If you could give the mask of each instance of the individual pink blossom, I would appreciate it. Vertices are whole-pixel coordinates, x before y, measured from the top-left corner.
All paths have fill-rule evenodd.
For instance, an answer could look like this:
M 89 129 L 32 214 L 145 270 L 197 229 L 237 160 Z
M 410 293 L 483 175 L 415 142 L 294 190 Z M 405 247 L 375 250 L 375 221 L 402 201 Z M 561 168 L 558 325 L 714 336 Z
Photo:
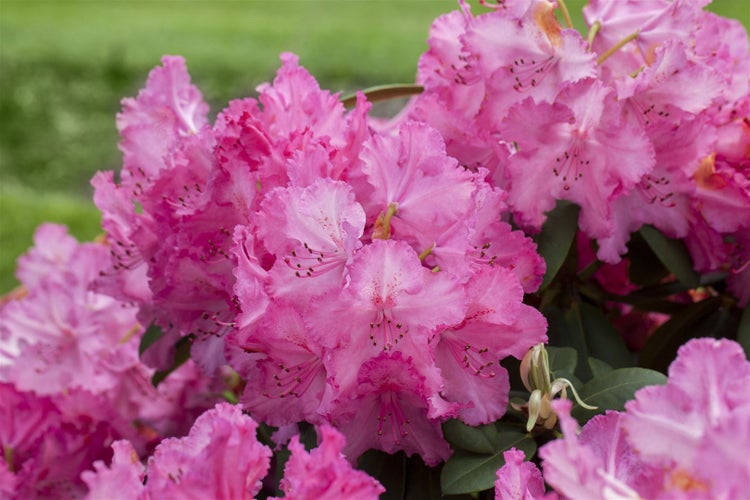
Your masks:
M 359 370 L 356 389 L 350 400 L 343 402 L 331 417 L 332 422 L 348 438 L 344 452 L 349 460 L 353 460 L 368 449 L 379 449 L 391 454 L 403 449 L 407 455 L 419 454 L 427 465 L 434 465 L 446 459 L 451 453 L 449 445 L 443 438 L 439 420 L 430 417 L 431 409 L 430 398 L 434 397 L 435 380 L 428 380 L 416 370 L 410 358 L 404 358 L 401 352 L 384 353 L 364 363 Z
M 462 321 L 440 332 L 435 349 L 435 360 L 446 383 L 441 395 L 446 399 L 461 404 L 459 418 L 470 425 L 477 425 L 495 421 L 504 414 L 508 403 L 507 397 L 509 385 L 507 372 L 497 361 L 511 355 L 519 359 L 527 352 L 529 342 L 537 343 L 546 341 L 546 321 L 538 311 L 521 303 L 523 289 L 512 271 L 499 267 L 494 267 L 477 273 L 469 282 L 466 288 L 469 304 L 465 317 Z
M 566 87 L 558 96 L 554 104 L 538 103 L 528 99 L 511 108 L 500 130 L 505 141 L 514 143 L 516 152 L 510 156 L 507 168 L 512 185 L 508 201 L 521 223 L 532 229 L 540 228 L 545 219 L 544 213 L 553 208 L 556 199 L 568 199 L 581 205 L 580 226 L 590 236 L 599 238 L 609 236 L 613 229 L 610 205 L 620 192 L 629 190 L 654 167 L 653 149 L 642 130 L 622 124 L 618 118 L 618 106 L 608 88 L 596 80 L 586 80 Z
M 284 468 L 284 477 L 281 481 L 280 488 L 285 494 L 284 498 L 299 500 L 307 499 L 312 500 L 324 499 L 335 500 L 342 498 L 357 500 L 376 499 L 386 491 L 379 482 L 365 473 L 354 469 L 341 452 L 345 445 L 345 439 L 343 435 L 330 426 L 324 425 L 319 429 L 320 439 L 319 446 L 308 453 L 300 442 L 298 436 L 294 436 L 289 445 L 291 455 Z
M 696 339 L 679 348 L 677 359 L 670 365 L 668 383 L 664 386 L 646 387 L 637 392 L 634 400 L 627 403 L 623 426 L 628 434 L 628 440 L 643 459 L 670 467 L 674 481 L 687 480 L 696 487 L 702 485 L 710 491 L 725 491 L 746 483 L 750 475 L 750 462 L 746 454 L 743 467 L 734 468 L 736 475 L 727 471 L 719 476 L 708 476 L 703 466 L 703 450 L 713 433 L 722 434 L 728 432 L 726 420 L 735 421 L 734 414 L 746 415 L 750 402 L 746 388 L 750 382 L 750 366 L 741 347 L 736 343 L 728 340 Z M 723 448 L 723 461 L 732 462 L 732 446 L 743 450 L 750 450 L 747 433 L 739 432 L 730 447 Z M 722 452 L 713 457 L 718 460 Z M 711 448 L 718 451 L 714 442 Z
M 241 401 L 255 419 L 276 426 L 291 425 L 302 421 L 320 422 L 334 391 L 329 382 L 330 376 L 324 361 L 328 356 L 328 351 L 310 335 L 302 317 L 296 307 L 279 301 L 274 301 L 261 319 L 252 326 L 233 333 L 228 342 L 246 353 L 243 359 L 232 364 L 247 381 Z
M 278 188 L 267 195 L 257 218 L 258 234 L 263 240 L 265 247 L 276 256 L 275 266 L 270 270 L 269 288 L 274 297 L 286 297 L 304 302 L 315 296 L 325 294 L 341 286 L 344 278 L 346 264 L 350 261 L 354 252 L 362 245 L 360 241 L 365 225 L 365 212 L 355 200 L 354 191 L 344 182 L 320 179 L 306 188 L 291 186 L 284 189 Z
M 158 498 L 178 496 L 192 498 L 253 498 L 261 488 L 261 480 L 267 473 L 270 462 L 271 451 L 257 441 L 256 434 L 257 424 L 250 418 L 244 415 L 238 407 L 222 403 L 200 416 L 195 422 L 189 434 L 182 438 L 171 438 L 162 442 L 147 463 L 147 473 L 146 492 L 149 497 Z
M 327 347 L 336 349 L 333 362 L 337 382 L 343 391 L 348 391 L 355 382 L 362 362 L 384 352 L 400 351 L 419 361 L 419 365 L 431 370 L 433 364 L 428 346 L 429 339 L 442 327 L 459 322 L 463 316 L 465 304 L 463 287 L 445 273 L 435 273 L 423 267 L 415 251 L 404 242 L 393 240 L 376 240 L 356 253 L 350 268 L 349 283 L 335 300 L 319 299 L 311 311 L 310 322 L 313 334 Z
M 145 474 L 145 469 L 131 443 L 127 441 L 117 441 L 112 444 L 113 455 L 111 464 L 109 468 L 101 460 L 94 463 L 94 471 L 86 471 L 82 473 L 81 478 L 86 484 L 89 490 L 86 498 L 90 500 L 97 500 L 132 499 L 140 497 L 144 489 L 143 481 Z
M 525 456 L 523 451 L 512 448 L 503 454 L 505 464 L 497 472 L 497 479 L 495 483 L 495 500 L 534 500 L 543 498 L 545 494 L 544 482 L 540 471 L 533 463 L 525 461 Z
M 662 473 L 661 469 L 642 462 L 627 440 L 621 424 L 623 414 L 619 412 L 610 412 L 593 418 L 584 426 L 579 437 L 577 424 L 570 415 L 571 402 L 567 400 L 554 400 L 552 405 L 559 418 L 564 437 L 549 443 L 540 449 L 545 481 L 559 493 L 568 498 L 597 498 L 611 496 L 621 498 L 649 498 L 659 491 Z

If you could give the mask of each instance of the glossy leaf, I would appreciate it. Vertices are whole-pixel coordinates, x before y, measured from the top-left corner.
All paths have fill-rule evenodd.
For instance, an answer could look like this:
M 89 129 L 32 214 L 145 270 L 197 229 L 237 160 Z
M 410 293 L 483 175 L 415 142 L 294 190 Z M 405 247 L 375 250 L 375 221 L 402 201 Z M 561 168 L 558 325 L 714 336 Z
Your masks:
M 719 308 L 722 300 L 716 296 L 691 305 L 680 314 L 672 316 L 669 320 L 656 329 L 649 338 L 641 351 L 639 366 L 654 369 L 666 373 L 666 369 L 676 355 L 677 349 L 688 340 L 696 336 L 703 336 L 693 328 L 701 321 Z
M 607 363 L 603 361 L 593 357 L 589 357 L 588 362 L 593 374 L 594 378 L 600 377 L 612 371 L 614 368 Z
M 540 290 L 546 288 L 558 273 L 570 250 L 578 228 L 578 216 L 581 209 L 576 205 L 568 202 L 560 201 L 554 210 L 547 214 L 547 219 L 536 239 L 538 250 L 546 262 L 546 270 Z
M 585 337 L 589 355 L 606 362 L 614 368 L 620 368 L 634 365 L 634 358 L 628 349 L 621 335 L 607 319 L 600 309 L 586 303 L 580 303 L 573 306 L 578 308 Z
M 556 373 L 573 373 L 577 365 L 578 354 L 576 350 L 570 347 L 564 347 L 546 346 L 548 357 L 550 370 L 554 377 Z
M 556 307 L 550 307 L 543 311 L 548 320 L 548 335 L 550 345 L 561 347 L 569 347 L 574 349 L 577 353 L 577 359 L 587 359 L 589 355 L 583 324 L 577 308 L 572 308 L 565 312 Z M 587 363 L 577 363 L 574 373 L 579 379 L 586 381 L 592 378 L 592 374 L 590 368 Z
M 574 402 L 572 414 L 582 425 L 595 415 L 603 413 L 607 410 L 613 410 L 620 411 L 624 409 L 625 403 L 633 398 L 635 392 L 641 388 L 650 385 L 660 385 L 666 383 L 666 376 L 657 371 L 634 367 L 613 370 L 584 384 L 579 391 L 579 396 L 584 403 L 591 406 L 596 406 L 597 410 L 587 410 Z
M 464 451 L 458 451 L 445 463 L 441 475 L 441 488 L 444 495 L 469 493 L 493 488 L 496 478 L 496 471 L 505 464 L 503 453 L 512 447 L 524 451 L 528 460 L 536 453 L 537 443 L 527 434 L 519 432 L 501 432 L 498 436 L 497 448 L 494 454 L 477 454 Z
M 442 427 L 445 439 L 451 444 L 451 448 L 455 450 L 463 450 L 480 454 L 490 454 L 494 453 L 498 436 L 498 432 L 495 426 L 491 424 L 474 427 L 468 425 L 458 420 L 454 419 L 444 423 Z
M 675 276 L 678 280 L 686 286 L 692 288 L 698 286 L 700 282 L 700 275 L 694 271 L 692 261 L 686 248 L 682 241 L 669 238 L 649 224 L 641 228 L 640 233 L 653 251 L 660 260 Z
M 406 456 L 401 452 L 391 455 L 378 450 L 369 450 L 359 457 L 357 467 L 378 480 L 386 490 L 380 497 L 380 500 L 404 500 L 406 491 Z

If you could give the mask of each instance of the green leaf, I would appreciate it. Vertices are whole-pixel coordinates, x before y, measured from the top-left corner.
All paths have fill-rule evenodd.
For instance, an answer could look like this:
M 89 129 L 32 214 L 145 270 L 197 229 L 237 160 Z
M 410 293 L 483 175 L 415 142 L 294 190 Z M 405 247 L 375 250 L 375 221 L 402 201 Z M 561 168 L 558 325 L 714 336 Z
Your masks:
M 546 350 L 548 354 L 549 367 L 553 378 L 557 377 L 556 373 L 573 373 L 576 367 L 578 354 L 576 350 L 571 347 L 564 347 L 546 346 Z
M 667 368 L 676 355 L 677 349 L 692 337 L 701 336 L 700 331 L 695 328 L 703 319 L 709 316 L 721 306 L 721 299 L 717 297 L 711 297 L 700 302 L 692 304 L 680 314 L 673 316 L 651 334 L 640 353 L 640 366 L 661 371 L 665 374 Z
M 379 481 L 385 487 L 386 491 L 380 496 L 380 500 L 402 500 L 405 498 L 406 484 L 406 455 L 402 452 L 391 455 L 379 450 L 369 450 L 360 456 L 358 460 L 358 469 L 362 470 Z
M 573 307 L 565 312 L 556 307 L 552 306 L 544 309 L 544 314 L 548 320 L 548 335 L 550 345 L 561 347 L 572 347 L 577 353 L 577 359 L 587 359 L 589 356 L 585 333 L 583 329 L 583 324 L 577 307 Z M 577 363 L 574 374 L 578 379 L 586 381 L 592 378 L 592 374 L 590 368 L 587 363 Z M 558 372 L 555 376 L 561 376 Z
M 555 209 L 547 214 L 547 219 L 536 239 L 538 250 L 546 262 L 546 272 L 544 276 L 540 291 L 546 288 L 558 273 L 570 250 L 578 228 L 578 217 L 580 209 L 577 205 L 567 202 L 559 201 Z
M 641 286 L 656 286 L 662 282 L 664 278 L 669 275 L 669 271 L 655 254 L 639 231 L 631 234 L 631 238 L 627 245 L 628 250 L 627 254 L 630 261 L 628 268 L 628 275 L 630 280 L 634 283 Z
M 743 348 L 748 359 L 750 359 L 750 303 L 743 310 L 737 333 L 737 341 Z
M 588 362 L 593 374 L 594 378 L 600 377 L 608 373 L 613 370 L 613 367 L 603 361 L 593 357 L 589 357 Z
M 496 448 L 496 442 L 498 438 L 498 432 L 495 426 L 491 424 L 474 427 L 469 426 L 456 419 L 453 419 L 446 422 L 442 425 L 443 433 L 446 440 L 451 444 L 451 448 L 455 450 L 463 450 L 480 454 L 493 454 Z
M 444 495 L 470 493 L 493 488 L 497 470 L 504 465 L 503 452 L 511 448 L 515 448 L 524 451 L 527 459 L 532 458 L 536 452 L 536 442 L 527 434 L 516 432 L 501 432 L 498 436 L 497 448 L 494 454 L 475 454 L 459 450 L 453 454 L 444 466 L 441 475 L 441 488 Z
M 625 344 L 623 338 L 607 319 L 599 308 L 586 303 L 580 303 L 579 310 L 580 315 L 589 355 L 597 358 L 616 368 L 621 368 L 634 365 L 635 359 Z M 574 304 L 574 308 L 578 305 Z
M 681 283 L 690 288 L 698 287 L 700 281 L 700 276 L 695 271 L 687 249 L 682 241 L 669 238 L 652 226 L 646 225 L 640 229 L 640 233 L 653 251 L 666 268 L 670 270 Z
M 635 392 L 643 387 L 651 385 L 661 385 L 666 383 L 666 377 L 658 372 L 642 368 L 633 367 L 613 370 L 598 377 L 583 385 L 579 391 L 579 396 L 584 403 L 591 406 L 596 406 L 598 410 L 587 410 L 575 403 L 571 413 L 582 425 L 595 415 L 603 413 L 607 410 L 623 411 L 625 403 L 633 398 Z
M 158 340 L 163 337 L 164 333 L 159 326 L 152 322 L 148 327 L 144 333 L 141 339 L 139 346 L 139 357 L 142 356 L 145 351 Z
M 179 340 L 175 345 L 174 356 L 172 365 L 169 368 L 155 372 L 152 378 L 152 383 L 155 388 L 174 371 L 187 361 L 190 357 L 190 351 L 194 338 L 193 334 L 180 338 Z
M 367 88 L 362 90 L 370 103 L 375 102 L 420 94 L 424 91 L 424 87 L 416 84 L 387 84 Z M 358 93 L 354 92 L 341 97 L 340 100 L 345 107 L 353 107 L 356 103 L 356 94 Z

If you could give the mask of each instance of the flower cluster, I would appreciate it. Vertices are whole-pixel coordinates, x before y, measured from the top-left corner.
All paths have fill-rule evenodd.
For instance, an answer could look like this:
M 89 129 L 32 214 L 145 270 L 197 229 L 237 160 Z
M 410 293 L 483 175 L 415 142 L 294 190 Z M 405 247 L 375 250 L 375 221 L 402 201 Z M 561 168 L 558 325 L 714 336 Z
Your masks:
M 428 122 L 444 135 L 448 152 L 465 165 L 490 169 L 495 183 L 508 191 L 508 203 L 517 223 L 530 231 L 538 231 L 557 199 L 571 200 L 581 207 L 580 228 L 597 243 L 599 259 L 616 264 L 624 254 L 631 232 L 649 223 L 670 237 L 684 239 L 698 271 L 729 271 L 729 286 L 744 305 L 750 297 L 748 238 L 750 227 L 750 165 L 748 161 L 750 65 L 747 35 L 741 23 L 701 10 L 706 2 L 657 0 L 646 2 L 590 1 L 583 13 L 590 31 L 586 39 L 573 29 L 563 29 L 555 17 L 556 4 L 544 0 L 499 2 L 492 12 L 474 16 L 463 1 L 461 10 L 439 17 L 432 26 L 429 50 L 420 59 L 418 80 L 426 90 L 412 105 L 407 116 Z
M 109 468 L 101 460 L 94 464 L 95 471 L 87 471 L 82 476 L 89 488 L 87 500 L 174 498 L 210 498 L 253 499 L 258 494 L 270 466 L 272 451 L 256 440 L 257 424 L 236 406 L 223 403 L 199 416 L 187 436 L 180 438 L 171 438 L 161 442 L 145 466 L 140 462 L 131 443 L 127 441 L 118 441 L 113 444 L 114 455 Z M 322 427 L 319 447 L 308 453 L 296 437 L 290 445 L 291 455 L 286 464 L 280 487 L 285 494 L 283 498 L 301 500 L 349 498 L 363 500 L 377 499 L 384 489 L 378 482 L 363 472 L 354 470 L 341 452 L 344 445 L 344 437 L 331 427 Z
M 577 424 L 570 415 L 571 401 L 561 400 L 552 402 L 561 420 L 564 438 L 547 444 L 540 450 L 545 481 L 565 498 L 738 498 L 745 494 L 750 475 L 750 437 L 747 424 L 750 420 L 750 395 L 747 390 L 750 379 L 750 365 L 740 345 L 729 340 L 697 339 L 684 345 L 669 370 L 667 385 L 645 387 L 636 393 L 635 400 L 628 402 L 624 412 L 611 411 L 593 418 L 578 432 Z M 533 464 L 523 461 L 523 453 L 510 451 L 506 455 L 506 465 L 498 471 L 496 490 L 499 498 L 545 498 L 542 476 Z M 503 497 L 504 492 L 515 492 L 513 496 Z
M 139 453 L 144 454 L 163 437 L 184 433 L 200 413 L 212 403 L 210 384 L 193 363 L 184 364 L 158 388 L 151 385 L 153 370 L 139 361 L 138 346 L 143 330 L 136 320 L 136 307 L 88 289 L 111 259 L 109 249 L 101 243 L 77 243 L 62 226 L 44 224 L 35 233 L 35 247 L 19 260 L 17 276 L 24 286 L 5 299 L 0 309 L 0 438 L 5 460 L 0 461 L 0 490 L 4 496 L 30 498 L 41 496 L 76 496 L 86 490 L 79 476 L 95 459 L 107 458 L 112 440 L 126 438 L 133 442 Z
M 355 109 L 348 114 L 336 96 L 322 90 L 291 54 L 286 54 L 274 84 L 259 87 L 260 98 L 234 101 L 218 117 L 212 128 L 205 120 L 206 108 L 179 58 L 167 56 L 136 99 L 126 99 L 117 123 L 123 138 L 124 165 L 119 185 L 108 172 L 94 177 L 95 199 L 103 213 L 114 264 L 98 286 L 139 304 L 142 323 L 154 321 L 167 332 L 150 354 L 155 362 L 172 359 L 168 351 L 178 337 L 192 336 L 192 357 L 209 373 L 228 362 L 247 382 L 241 402 L 258 421 L 281 427 L 298 422 L 333 423 L 348 436 L 347 453 L 353 458 L 369 448 L 420 453 L 429 464 L 444 460 L 451 452 L 441 436 L 440 422 L 454 415 L 473 425 L 500 419 L 507 406 L 508 376 L 497 361 L 510 355 L 521 357 L 530 346 L 545 339 L 546 322 L 538 311 L 522 303 L 524 293 L 537 289 L 545 267 L 531 240 L 504 221 L 505 193 L 488 182 L 486 169 L 468 170 L 446 154 L 441 136 L 427 125 L 407 121 L 389 131 L 377 132 L 369 126 L 367 101 L 360 94 Z M 148 288 L 132 285 L 148 279 Z

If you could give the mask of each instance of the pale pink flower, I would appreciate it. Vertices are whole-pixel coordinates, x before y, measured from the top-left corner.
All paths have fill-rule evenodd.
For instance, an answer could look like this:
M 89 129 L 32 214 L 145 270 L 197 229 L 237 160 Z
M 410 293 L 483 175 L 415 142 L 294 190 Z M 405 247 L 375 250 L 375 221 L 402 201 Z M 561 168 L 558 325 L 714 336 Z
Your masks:
M 669 467 L 672 471 L 670 480 L 678 490 L 681 486 L 719 492 L 747 482 L 750 478 L 750 454 L 745 454 L 743 461 L 717 475 L 709 475 L 704 467 L 703 449 L 711 447 L 713 460 L 733 461 L 735 445 L 739 450 L 750 451 L 749 434 L 738 430 L 730 447 L 721 444 L 722 436 L 730 432 L 728 425 L 744 420 L 746 426 L 750 399 L 747 388 L 750 383 L 750 366 L 741 347 L 736 343 L 728 340 L 698 339 L 681 346 L 676 359 L 669 368 L 669 378 L 666 385 L 646 387 L 637 392 L 634 400 L 627 403 L 623 426 L 633 447 L 644 460 Z
M 459 418 L 470 425 L 478 425 L 498 420 L 507 409 L 509 385 L 507 372 L 497 361 L 511 355 L 520 359 L 531 345 L 546 341 L 546 321 L 538 311 L 522 303 L 523 290 L 516 276 L 509 270 L 499 267 L 495 267 L 477 272 L 467 284 L 466 289 L 469 305 L 464 320 L 440 332 L 435 349 L 435 360 L 446 383 L 442 393 L 444 399 L 461 404 Z
M 580 226 L 590 236 L 599 238 L 609 236 L 613 230 L 610 205 L 621 192 L 632 189 L 639 180 L 653 168 L 654 160 L 653 148 L 641 129 L 628 126 L 619 120 L 619 106 L 608 88 L 598 81 L 589 79 L 566 87 L 552 104 L 535 102 L 530 98 L 511 108 L 500 130 L 505 141 L 515 143 L 515 153 L 509 157 L 507 169 L 511 183 L 508 201 L 521 223 L 533 230 L 539 230 L 545 219 L 544 213 L 553 208 L 557 199 L 567 199 L 581 205 Z
M 495 500 L 534 500 L 545 498 L 545 488 L 541 472 L 533 463 L 524 461 L 525 456 L 523 451 L 512 448 L 503 454 L 505 464 L 497 472 L 497 479 L 495 483 Z

